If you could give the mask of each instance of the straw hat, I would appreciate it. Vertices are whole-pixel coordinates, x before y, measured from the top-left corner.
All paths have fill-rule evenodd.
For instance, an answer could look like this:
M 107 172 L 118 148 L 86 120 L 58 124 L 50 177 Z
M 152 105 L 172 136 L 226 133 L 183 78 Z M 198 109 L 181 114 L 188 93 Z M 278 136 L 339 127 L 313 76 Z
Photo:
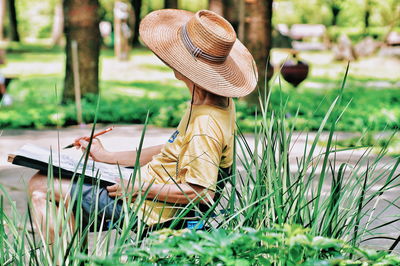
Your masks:
M 252 56 L 246 48 L 237 38 L 234 30 L 228 21 L 212 11 L 202 10 L 195 13 L 173 9 L 164 9 L 152 12 L 143 19 L 140 25 L 140 34 L 143 41 L 155 54 L 169 66 L 182 74 L 199 86 L 215 94 L 230 97 L 241 97 L 249 94 L 255 89 L 257 82 L 257 70 Z

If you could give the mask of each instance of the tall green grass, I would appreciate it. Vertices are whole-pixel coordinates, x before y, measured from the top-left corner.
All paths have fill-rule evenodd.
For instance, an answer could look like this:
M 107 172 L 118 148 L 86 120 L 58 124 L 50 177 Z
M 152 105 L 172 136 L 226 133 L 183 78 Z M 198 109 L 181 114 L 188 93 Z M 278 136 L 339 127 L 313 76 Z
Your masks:
M 388 233 L 399 220 L 399 216 L 383 217 L 390 208 L 398 209 L 397 199 L 390 201 L 385 198 L 386 194 L 399 188 L 399 158 L 393 163 L 383 163 L 387 150 L 385 146 L 377 156 L 371 156 L 371 150 L 367 148 L 355 163 L 336 161 L 339 153 L 352 151 L 358 148 L 340 149 L 334 145 L 335 129 L 348 103 L 341 101 L 347 74 L 347 70 L 341 88 L 322 121 L 318 130 L 313 136 L 305 134 L 306 142 L 301 155 L 293 159 L 292 150 L 299 132 L 294 132 L 293 127 L 289 127 L 286 118 L 286 103 L 282 98 L 278 111 L 269 111 L 269 95 L 260 96 L 261 107 L 258 115 L 261 121 L 254 129 L 254 143 L 250 143 L 239 128 L 235 145 L 235 158 L 232 175 L 224 178 L 219 186 L 225 182 L 222 197 L 210 202 L 207 211 L 198 215 L 197 219 L 205 223 L 207 230 L 239 231 L 249 227 L 261 232 L 273 228 L 277 225 L 294 224 L 307 228 L 311 234 L 341 239 L 356 247 L 380 239 L 386 239 L 388 245 L 382 248 L 389 250 L 395 249 L 399 240 L 382 232 Z M 81 210 L 82 198 L 80 188 L 72 197 L 72 203 L 67 205 L 64 198 L 56 207 L 53 189 L 59 176 L 49 168 L 47 181 L 49 189 L 46 211 L 49 217 L 53 217 L 56 230 L 55 239 L 50 243 L 48 231 L 43 233 L 40 228 L 34 229 L 30 208 L 25 212 L 18 210 L 4 187 L 0 186 L 2 193 L 0 204 L 0 265 L 42 264 L 79 265 L 82 261 L 97 264 L 134 261 L 135 256 L 128 256 L 126 250 L 137 248 L 147 249 L 150 243 L 145 241 L 148 233 L 158 228 L 147 228 L 136 214 L 146 198 L 147 191 L 135 199 L 135 207 L 130 207 L 132 194 L 121 198 L 124 216 L 103 232 L 96 230 L 90 233 L 88 227 L 83 227 Z M 180 206 L 174 222 L 169 227 L 176 228 L 181 220 L 193 209 L 200 212 L 198 203 L 201 199 L 200 195 L 197 200 L 193 200 L 185 206 Z M 141 181 L 138 157 L 129 182 Z M 89 225 L 97 226 L 97 209 L 89 220 Z M 317 145 L 322 135 L 327 135 L 326 146 L 322 148 Z M 77 226 L 72 229 L 66 221 L 74 215 Z M 78 183 L 78 188 L 82 187 L 83 178 L 76 174 L 72 179 Z M 140 154 L 145 136 L 145 126 L 138 148 Z M 81 157 L 86 166 L 88 162 L 88 152 Z M 10 212 L 6 214 L 3 207 L 6 201 L 10 208 Z M 95 130 L 97 111 L 91 135 Z M 50 157 L 59 155 L 56 149 Z M 99 227 L 104 224 L 104 218 Z
M 383 200 L 384 194 L 395 190 L 399 185 L 399 157 L 392 164 L 388 165 L 382 161 L 387 151 L 387 146 L 382 148 L 378 156 L 372 156 L 371 149 L 366 149 L 354 164 L 345 162 L 338 164 L 337 157 L 340 152 L 347 152 L 361 148 L 339 149 L 332 144 L 335 136 L 335 129 L 348 104 L 341 102 L 347 75 L 347 70 L 337 97 L 331 105 L 312 139 L 306 133 L 306 143 L 302 155 L 297 158 L 289 158 L 293 144 L 293 128 L 288 128 L 285 116 L 285 107 L 286 103 L 282 102 L 279 112 L 267 114 L 268 99 L 262 104 L 261 117 L 261 124 L 255 128 L 255 140 L 254 147 L 250 147 L 243 134 L 239 134 L 238 149 L 238 158 L 245 171 L 237 172 L 236 181 L 231 186 L 236 188 L 225 197 L 229 201 L 235 200 L 235 208 L 228 219 L 222 222 L 221 226 L 239 228 L 243 226 L 250 226 L 259 229 L 270 227 L 275 224 L 299 224 L 310 229 L 316 235 L 345 239 L 354 245 L 358 245 L 368 236 L 371 240 L 380 236 L 373 235 L 380 229 L 398 221 L 398 216 L 380 224 L 380 215 L 374 207 Z M 317 144 L 329 120 L 330 128 L 325 132 L 327 136 L 326 146 L 320 150 Z M 295 160 L 295 167 L 290 163 L 290 159 Z M 390 207 L 393 203 L 389 203 L 384 208 Z M 329 189 L 324 192 L 324 187 Z

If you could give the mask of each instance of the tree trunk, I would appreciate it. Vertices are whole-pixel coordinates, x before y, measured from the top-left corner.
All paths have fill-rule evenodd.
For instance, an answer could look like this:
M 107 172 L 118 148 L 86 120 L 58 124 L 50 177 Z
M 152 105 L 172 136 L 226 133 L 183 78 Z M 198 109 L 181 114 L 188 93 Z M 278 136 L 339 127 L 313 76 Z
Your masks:
M 114 6 L 114 49 L 116 57 L 121 61 L 125 61 L 129 59 L 130 43 L 129 43 L 131 36 L 131 30 L 129 27 L 129 17 L 131 13 L 131 8 L 127 2 L 115 1 Z
M 339 6 L 335 5 L 333 5 L 331 6 L 332 18 L 332 26 L 336 26 L 337 24 L 337 19 L 339 14 L 341 10 Z
M 0 41 L 4 40 L 4 23 L 6 11 L 6 0 L 0 0 Z
M 365 24 L 364 33 L 367 34 L 368 32 L 369 24 L 369 20 L 371 13 L 371 2 L 370 0 L 366 0 L 365 6 L 366 5 L 365 9 L 364 20 L 364 26 Z
M 224 18 L 228 20 L 232 25 L 236 32 L 238 31 L 239 23 L 240 5 L 240 1 L 245 1 L 243 0 L 222 0 L 224 9 L 223 14 Z
M 131 0 L 131 5 L 133 9 L 134 13 L 134 21 L 133 34 L 132 45 L 134 46 L 138 46 L 139 44 L 139 27 L 141 20 L 141 18 L 140 13 L 141 15 L 142 0 Z
M 224 5 L 223 0 L 210 0 L 209 3 L 209 10 L 210 10 L 222 16 L 225 14 L 223 14 L 224 9 Z
M 237 35 L 238 39 L 242 41 L 244 40 L 245 24 L 245 1 L 243 0 L 239 0 L 238 6 L 239 10 L 238 17 L 238 24 Z
M 246 16 L 245 21 L 245 34 L 244 43 L 254 57 L 258 71 L 258 87 L 262 96 L 267 92 L 268 88 L 265 88 L 265 79 L 266 63 L 269 58 L 269 55 L 271 47 L 271 38 L 272 26 L 271 22 L 272 18 L 272 6 L 273 0 L 245 0 L 245 7 Z M 251 104 L 258 104 L 258 97 L 259 93 L 257 89 L 244 99 Z
M 63 34 L 64 21 L 63 14 L 63 7 L 61 3 L 57 3 L 56 7 L 55 5 L 53 24 L 52 33 L 52 44 L 55 45 L 60 45 Z
M 369 24 L 370 10 L 368 10 L 370 9 L 366 10 L 364 18 L 365 29 L 365 33 L 367 33 L 368 32 Z
M 178 7 L 178 0 L 165 0 L 164 4 L 164 8 L 169 9 L 177 9 Z
M 68 100 L 74 99 L 74 82 L 72 64 L 72 60 L 71 41 L 76 40 L 78 47 L 78 60 L 80 83 L 81 91 L 82 95 L 93 93 L 97 94 L 99 91 L 99 80 L 98 76 L 100 47 L 99 14 L 98 15 L 99 4 L 98 0 L 63 0 L 64 18 L 64 29 L 66 37 L 66 63 L 64 85 L 63 100 L 64 104 Z
M 9 19 L 10 31 L 10 40 L 13 41 L 19 42 L 20 40 L 18 29 L 17 17 L 15 5 L 15 0 L 8 0 Z

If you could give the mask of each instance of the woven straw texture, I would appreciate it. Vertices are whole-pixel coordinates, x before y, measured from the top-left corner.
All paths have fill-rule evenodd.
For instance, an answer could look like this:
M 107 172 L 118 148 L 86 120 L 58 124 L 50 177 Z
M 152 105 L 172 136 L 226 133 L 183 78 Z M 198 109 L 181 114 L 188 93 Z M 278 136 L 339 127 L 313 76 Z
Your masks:
M 225 19 L 211 11 L 203 10 L 199 11 L 195 14 L 187 11 L 171 9 L 164 9 L 155 11 L 147 15 L 142 21 L 140 27 L 140 34 L 143 41 L 157 56 L 169 66 L 182 74 L 199 86 L 213 93 L 228 97 L 241 97 L 249 94 L 255 89 L 257 82 L 257 70 L 252 56 L 243 44 L 238 40 L 232 27 Z M 193 56 L 185 45 L 181 33 L 183 25 L 186 25 L 187 34 L 194 45 L 209 55 L 218 57 L 222 56 L 226 57 L 225 61 L 216 63 L 202 58 Z

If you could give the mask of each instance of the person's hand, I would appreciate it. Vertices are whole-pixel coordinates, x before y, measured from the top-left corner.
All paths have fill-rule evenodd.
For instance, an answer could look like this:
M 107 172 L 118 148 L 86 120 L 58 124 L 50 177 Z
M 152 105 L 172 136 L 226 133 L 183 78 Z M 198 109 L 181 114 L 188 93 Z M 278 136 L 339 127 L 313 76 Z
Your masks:
M 111 158 L 110 152 L 105 149 L 102 144 L 100 140 L 96 138 L 94 138 L 91 145 L 90 150 L 89 156 L 95 161 L 102 162 L 111 163 L 110 160 L 110 156 Z M 83 137 L 75 140 L 75 143 L 77 143 L 76 148 L 79 149 L 79 147 L 82 151 L 86 151 L 86 150 L 89 144 L 88 138 L 87 137 Z
M 137 194 L 139 193 L 140 189 L 139 185 L 135 182 L 135 184 L 132 184 L 132 179 L 130 182 L 127 180 L 120 180 L 119 183 L 113 184 L 115 185 L 107 186 L 106 188 L 110 197 L 119 197 L 124 196 L 128 198 L 131 194 L 132 195 L 132 199 L 136 198 Z

